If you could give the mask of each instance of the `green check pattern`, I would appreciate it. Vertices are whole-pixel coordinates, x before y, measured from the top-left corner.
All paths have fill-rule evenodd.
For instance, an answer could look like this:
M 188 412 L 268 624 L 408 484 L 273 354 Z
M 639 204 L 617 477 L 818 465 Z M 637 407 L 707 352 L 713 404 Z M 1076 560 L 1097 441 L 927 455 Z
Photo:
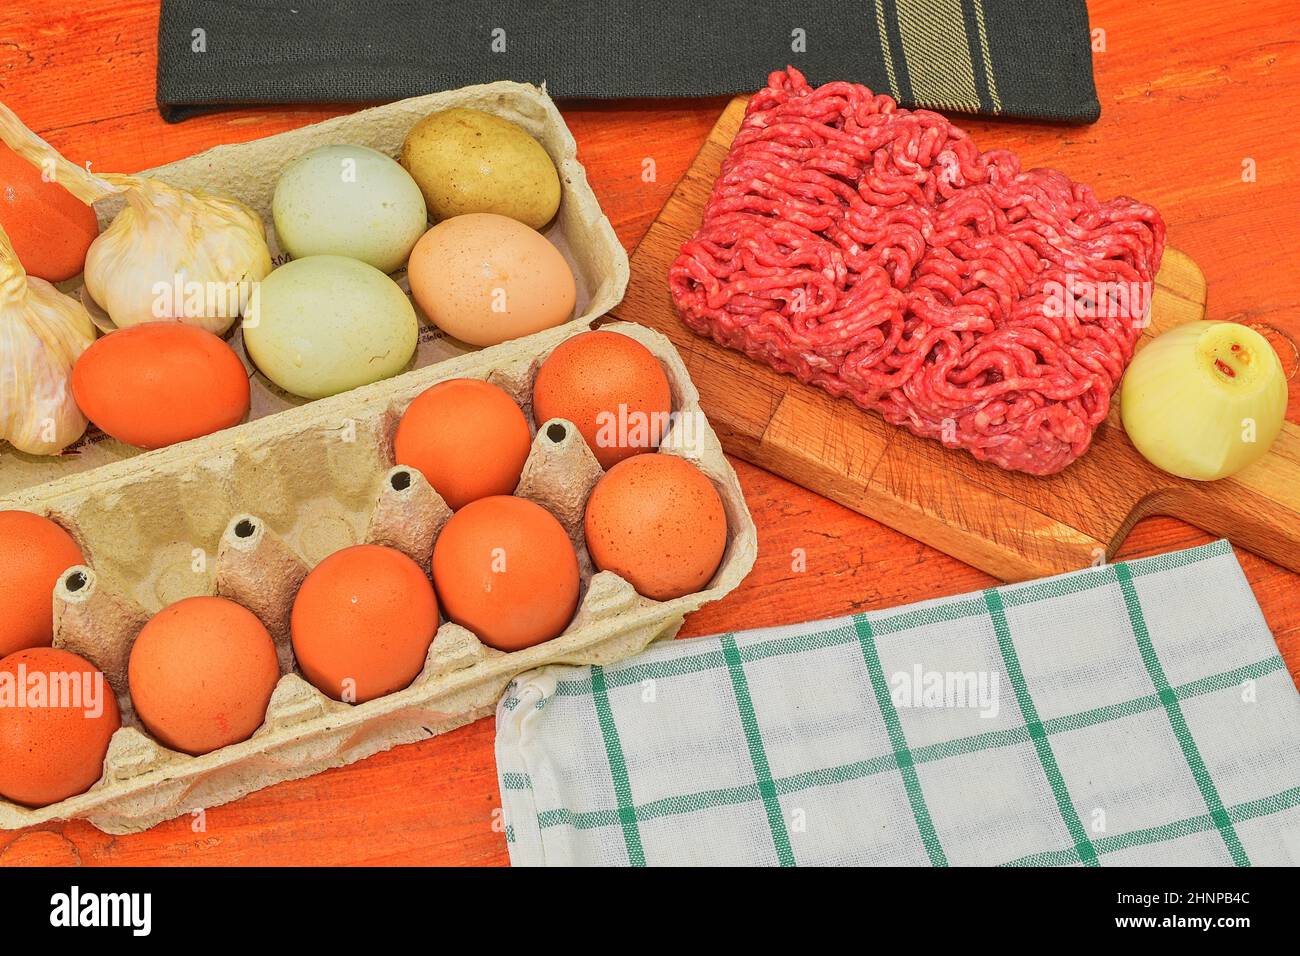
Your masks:
M 550 667 L 519 676 L 498 706 L 496 750 L 509 852 L 515 865 L 1296 865 L 1300 858 L 1300 699 L 1230 546 L 1221 541 L 1200 548 L 879 612 L 696 640 L 664 642 L 615 667 Z

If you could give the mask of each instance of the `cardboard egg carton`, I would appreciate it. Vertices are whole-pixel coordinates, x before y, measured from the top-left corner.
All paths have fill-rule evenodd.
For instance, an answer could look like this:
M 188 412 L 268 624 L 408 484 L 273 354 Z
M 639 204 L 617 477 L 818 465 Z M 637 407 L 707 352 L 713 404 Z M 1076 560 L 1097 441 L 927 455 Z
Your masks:
M 236 798 L 279 781 L 300 778 L 450 730 L 493 712 L 496 701 L 514 675 L 543 665 L 613 663 L 677 633 L 685 615 L 735 589 L 753 565 L 757 538 L 738 481 L 700 407 L 684 363 L 666 337 L 640 326 L 620 322 L 603 327 L 642 342 L 661 362 L 670 383 L 676 415 L 657 453 L 684 456 L 708 475 L 724 503 L 729 539 L 720 568 L 704 590 L 662 603 L 646 599 L 611 571 L 594 573 L 581 534 L 585 500 L 602 472 L 577 430 L 567 421 L 531 422 L 531 385 L 538 366 L 560 342 L 589 328 L 587 322 L 574 322 L 243 425 L 235 441 L 228 431 L 128 459 L 0 499 L 0 509 L 19 508 L 47 515 L 66 527 L 80 543 L 89 565 L 67 571 L 55 588 L 56 645 L 83 654 L 103 670 L 123 706 L 124 722 L 111 741 L 102 779 L 85 794 L 36 810 L 0 801 L 0 828 L 11 829 L 62 818 L 84 818 L 108 833 L 132 832 Z M 419 677 L 406 689 L 356 706 L 332 700 L 295 672 L 287 625 L 293 596 L 308 568 L 340 548 L 367 541 L 398 547 L 427 568 L 435 534 L 451 512 L 417 470 L 394 465 L 391 440 L 402 412 L 415 397 L 436 382 L 455 377 L 481 378 L 503 387 L 526 410 L 535 438 L 516 492 L 549 508 L 569 531 L 579 555 L 583 591 L 576 617 L 562 636 L 512 654 L 493 650 L 454 622 L 441 624 Z M 262 726 L 249 740 L 195 758 L 168 750 L 149 737 L 131 709 L 124 676 L 131 643 L 147 616 L 184 597 L 219 593 L 245 605 L 263 620 L 276 641 L 283 669 Z
M 621 300 L 629 278 L 628 257 L 590 187 L 573 138 L 555 104 L 543 90 L 528 84 L 503 81 L 405 99 L 246 143 L 217 146 L 200 154 L 140 173 L 182 188 L 227 194 L 245 203 L 262 218 L 275 264 L 282 262 L 271 211 L 275 186 L 284 168 L 297 157 L 323 145 L 352 144 L 368 146 L 395 158 L 409 130 L 430 113 L 460 107 L 492 113 L 520 126 L 540 142 L 556 166 L 561 186 L 561 202 L 555 219 L 542 231 L 567 260 L 576 280 L 575 318 L 590 321 L 604 315 Z M 57 457 L 26 456 L 0 440 L 0 495 L 141 454 L 137 450 L 94 430 Z M 306 400 L 281 390 L 255 369 L 245 354 L 237 322 L 228 339 L 250 373 L 252 420 L 305 404 Z M 412 368 L 424 367 L 472 351 L 473 347 L 444 335 L 416 307 L 422 323 Z M 112 329 L 111 321 L 84 291 L 79 277 L 59 287 L 84 301 L 98 327 Z M 102 231 L 120 210 L 124 200 L 118 196 L 95 204 Z M 404 271 L 392 275 L 409 295 Z

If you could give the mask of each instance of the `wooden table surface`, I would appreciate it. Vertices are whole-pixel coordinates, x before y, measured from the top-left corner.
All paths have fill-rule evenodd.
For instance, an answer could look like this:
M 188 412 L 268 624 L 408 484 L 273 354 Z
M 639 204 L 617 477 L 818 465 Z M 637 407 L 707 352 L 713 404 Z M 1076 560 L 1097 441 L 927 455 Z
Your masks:
M 1166 0 L 1159 4 L 1098 0 L 1090 4 L 1092 27 L 1104 29 L 1106 50 L 1093 56 L 1103 118 L 1090 128 L 966 121 L 981 145 L 1016 148 L 1031 164 L 1052 164 L 1108 194 L 1125 192 L 1157 205 L 1169 223 L 1169 242 L 1198 259 L 1209 281 L 1209 317 L 1270 323 L 1300 338 L 1296 317 L 1300 272 L 1300 128 L 1294 116 L 1300 79 L 1300 35 L 1291 1 Z M 280 784 L 206 813 L 205 829 L 197 833 L 187 817 L 129 836 L 108 836 L 80 821 L 0 834 L 0 864 L 370 865 L 374 864 L 508 864 L 493 757 L 494 721 L 486 719 L 457 731 L 304 780 Z M 0 9 L 0 98 L 68 157 L 106 171 L 133 171 L 183 157 L 213 145 L 252 139 L 320 120 L 355 107 L 229 111 L 167 126 L 154 108 L 157 2 L 114 0 L 68 4 L 7 0 Z M 753 573 L 735 593 L 689 618 L 682 636 L 798 621 L 970 591 L 993 583 L 985 574 L 759 469 L 734 461 L 759 530 L 760 554 Z M 633 248 L 694 156 L 726 101 L 725 99 L 561 104 L 595 192 L 628 250 Z M 1300 593 L 1297 576 L 1240 550 L 1239 556 L 1294 678 L 1300 680 Z M 1119 556 L 1134 557 L 1201 544 L 1207 536 L 1174 520 L 1155 518 L 1137 525 Z M 1300 420 L 1300 380 L 1293 380 L 1290 418 Z M 807 570 L 792 571 L 792 550 L 806 551 Z M 642 181 L 643 159 L 654 158 L 658 178 Z M 1256 181 L 1242 182 L 1243 161 L 1254 160 Z

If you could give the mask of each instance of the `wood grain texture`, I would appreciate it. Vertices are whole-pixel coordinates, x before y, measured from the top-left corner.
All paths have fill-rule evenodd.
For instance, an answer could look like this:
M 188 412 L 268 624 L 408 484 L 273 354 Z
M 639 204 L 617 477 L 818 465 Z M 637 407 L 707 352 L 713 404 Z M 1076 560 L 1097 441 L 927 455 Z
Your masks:
M 614 311 L 618 318 L 658 328 L 678 346 L 700 392 L 702 406 L 728 451 L 907 534 L 1004 580 L 1020 580 L 1069 571 L 1112 555 L 1138 520 L 1157 513 L 1181 518 L 1300 572 L 1300 426 L 1289 423 L 1264 458 L 1239 475 L 1210 484 L 1168 476 L 1145 461 L 1123 434 L 1116 402 L 1085 456 L 1056 475 L 1041 477 L 1010 472 L 889 424 L 879 416 L 693 333 L 679 318 L 667 289 L 667 274 L 682 245 L 697 229 L 721 166 L 744 116 L 746 97 L 730 101 L 697 156 L 632 256 L 632 275 L 625 299 Z M 1167 247 L 1152 297 L 1151 322 L 1142 343 L 1176 326 L 1205 318 L 1206 284 L 1202 271 L 1185 253 Z
M 1300 34 L 1289 2 L 1270 0 L 1230 7 L 1221 0 L 1168 0 L 1147 4 L 1092 0 L 1092 23 L 1106 32 L 1107 51 L 1094 57 L 1102 120 L 1084 129 L 967 119 L 964 124 L 980 141 L 1014 148 L 1032 163 L 1052 164 L 1107 191 L 1134 194 L 1161 207 L 1170 223 L 1171 242 L 1201 264 L 1209 283 L 1209 317 L 1266 322 L 1296 330 L 1300 265 L 1300 222 L 1293 199 L 1300 191 L 1300 128 L 1293 121 L 1295 90 L 1300 84 Z M 183 818 L 132 836 L 110 837 L 82 822 L 0 834 L 0 865 L 349 865 L 382 864 L 504 865 L 507 860 L 492 753 L 494 727 L 491 719 L 304 780 L 284 783 L 207 812 L 203 826 Z M 219 143 L 242 141 L 314 122 L 353 107 L 259 108 L 219 113 L 169 127 L 153 107 L 157 1 L 105 0 L 68 5 L 9 0 L 0 7 L 0 98 L 70 157 L 105 170 L 133 171 L 174 160 Z M 754 466 L 733 460 L 760 533 L 755 570 L 737 591 L 689 618 L 682 636 L 785 623 L 970 591 L 993 583 L 991 576 Z M 656 217 L 727 102 L 714 100 L 561 104 L 592 185 L 625 246 L 631 249 Z M 1300 682 L 1300 577 L 1246 551 L 1237 552 L 1293 676 Z M 1206 542 L 1210 536 L 1175 519 L 1153 518 L 1138 522 L 1116 556 L 1130 559 Z M 1244 184 L 1239 176 L 1245 156 L 1257 162 L 1258 181 Z M 1291 419 L 1300 411 L 1300 395 L 1292 391 Z M 771 415 L 756 395 L 754 413 Z

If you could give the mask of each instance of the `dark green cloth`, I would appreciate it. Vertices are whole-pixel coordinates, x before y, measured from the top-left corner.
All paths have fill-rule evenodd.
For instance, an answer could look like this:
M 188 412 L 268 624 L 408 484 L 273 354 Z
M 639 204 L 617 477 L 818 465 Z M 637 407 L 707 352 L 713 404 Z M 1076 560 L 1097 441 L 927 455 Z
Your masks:
M 790 64 L 803 71 L 813 84 L 847 79 L 893 95 L 903 103 L 964 112 L 1080 123 L 1094 122 L 1100 111 L 1092 76 L 1089 28 L 1084 0 L 579 0 L 472 2 L 381 0 L 354 3 L 190 0 L 164 0 L 160 19 L 157 100 L 162 115 L 172 122 L 211 109 L 241 104 L 382 101 L 501 79 L 545 84 L 552 96 L 582 98 L 708 96 L 752 91 L 766 84 L 767 73 Z

